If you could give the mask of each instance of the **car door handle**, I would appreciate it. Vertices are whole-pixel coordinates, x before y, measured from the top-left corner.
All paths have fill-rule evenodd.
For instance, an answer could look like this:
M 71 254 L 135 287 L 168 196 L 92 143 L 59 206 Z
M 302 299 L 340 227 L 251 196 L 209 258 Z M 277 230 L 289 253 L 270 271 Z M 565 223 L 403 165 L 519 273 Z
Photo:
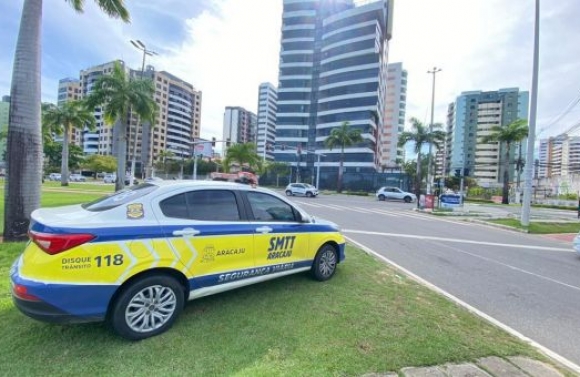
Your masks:
M 265 226 L 260 227 L 256 228 L 256 232 L 265 234 L 271 232 L 273 229 L 271 227 Z
M 200 231 L 192 228 L 183 228 L 185 229 L 173 231 L 172 235 L 173 234 L 175 236 L 192 236 L 196 235 L 200 233 Z

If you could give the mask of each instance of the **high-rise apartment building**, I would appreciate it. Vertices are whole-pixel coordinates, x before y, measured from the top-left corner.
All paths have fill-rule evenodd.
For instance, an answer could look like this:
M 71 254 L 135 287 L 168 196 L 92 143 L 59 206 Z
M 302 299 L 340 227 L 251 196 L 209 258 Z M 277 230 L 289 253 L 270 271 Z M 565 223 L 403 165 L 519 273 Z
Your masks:
M 192 142 L 200 136 L 200 126 L 202 93 L 194 88 L 193 85 L 165 71 L 156 71 L 150 64 L 144 71 L 128 69 L 122 61 L 116 61 L 95 66 L 81 71 L 80 76 L 80 85 L 83 97 L 90 94 L 95 81 L 102 75 L 111 73 L 116 62 L 120 64 L 130 78 L 144 77 L 152 80 L 155 88 L 154 99 L 159 106 L 155 125 L 139 123 L 136 116 L 129 114 L 127 118 L 127 167 L 134 158 L 136 162 L 136 172 L 143 172 L 155 162 L 162 151 L 171 151 L 178 159 L 182 156 L 190 156 L 192 152 Z M 95 114 L 97 125 L 95 132 L 84 132 L 82 140 L 83 150 L 85 154 L 114 154 L 113 135 L 113 126 L 104 124 L 102 109 L 97 107 Z
M 573 174 L 577 175 L 580 174 L 580 136 L 566 134 L 562 134 L 555 137 L 540 140 L 538 175 L 539 178 L 566 177 Z
M 256 141 L 257 115 L 241 107 L 227 106 L 224 113 L 223 132 L 223 139 L 231 141 L 233 143 L 255 143 Z
M 387 79 L 385 109 L 383 126 L 379 134 L 379 159 L 381 169 L 394 168 L 402 163 L 404 156 L 403 148 L 398 147 L 399 134 L 404 131 L 406 112 L 407 72 L 403 67 L 402 63 L 392 63 L 387 65 Z
M 270 83 L 262 83 L 259 87 L 258 112 L 257 117 L 257 151 L 260 156 L 263 156 L 264 160 L 273 160 L 274 157 L 272 152 L 275 141 L 276 129 L 276 113 L 277 89 Z
M 392 18 L 392 0 L 369 1 L 361 5 L 351 0 L 284 0 L 283 5 L 276 129 L 276 160 L 297 164 L 296 149 L 302 149 L 302 161 L 306 161 L 306 168 L 312 173 L 318 157 L 308 151 L 326 154 L 322 161 L 322 170 L 332 168 L 333 173 L 339 165 L 341 148 L 327 149 L 325 142 L 332 130 L 348 122 L 351 128 L 361 130 L 364 141 L 346 148 L 344 152 L 344 171 L 374 172 L 380 167 L 379 148 L 379 134 L 384 120 L 387 74 L 388 42 L 391 38 Z M 287 145 L 284 151 L 278 145 Z
M 82 97 L 81 84 L 79 79 L 71 78 L 60 79 L 59 81 L 57 103 L 59 106 L 66 102 L 76 100 L 80 100 Z M 81 146 L 81 138 L 83 134 L 83 130 L 74 128 L 70 130 L 69 140 L 70 144 L 75 145 Z M 57 141 L 61 141 L 63 136 L 56 136 L 55 139 Z
M 479 91 L 463 92 L 448 109 L 448 129 L 446 165 L 447 174 L 459 169 L 463 172 L 467 169 L 470 177 L 474 178 L 481 184 L 493 184 L 502 182 L 505 156 L 505 145 L 501 143 L 483 143 L 482 138 L 491 134 L 493 126 L 505 126 L 518 119 L 527 119 L 528 113 L 529 93 L 515 88 L 485 92 Z M 517 156 L 519 149 L 518 142 L 511 146 L 509 176 L 511 182 L 515 177 L 515 164 L 511 163 Z M 522 153 L 525 153 L 526 139 L 522 143 Z

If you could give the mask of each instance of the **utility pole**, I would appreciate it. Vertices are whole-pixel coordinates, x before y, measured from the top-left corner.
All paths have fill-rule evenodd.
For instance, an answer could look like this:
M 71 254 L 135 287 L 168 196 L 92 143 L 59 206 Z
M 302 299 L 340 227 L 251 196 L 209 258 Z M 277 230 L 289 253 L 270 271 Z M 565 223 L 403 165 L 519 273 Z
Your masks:
M 429 133 L 433 132 L 434 116 L 435 90 L 436 74 L 443 69 L 435 67 L 433 69 L 427 72 L 433 76 L 432 81 L 432 88 L 431 111 L 431 117 L 429 127 Z M 431 188 L 433 180 L 432 155 L 432 143 L 429 143 L 428 167 L 427 186 L 427 194 L 431 194 Z
M 529 126 L 527 152 L 527 162 L 525 166 L 524 174 L 525 178 L 523 203 L 521 215 L 521 225 L 525 227 L 529 226 L 530 213 L 533 170 L 534 152 L 536 125 L 538 89 L 539 54 L 539 34 L 540 24 L 539 20 L 540 4 L 540 0 L 536 0 L 535 3 L 534 41 L 533 60 L 532 83 L 530 105 L 529 119 L 528 120 Z
M 131 44 L 135 47 L 143 52 L 141 72 L 140 75 L 140 79 L 143 80 L 145 65 L 146 57 L 147 55 L 152 56 L 157 54 L 155 51 L 149 50 L 146 47 L 140 40 L 130 40 Z M 136 164 L 137 138 L 138 131 L 137 133 L 138 123 L 134 132 L 133 141 L 133 150 L 131 164 L 131 172 L 129 185 L 132 186 L 134 182 L 135 168 Z

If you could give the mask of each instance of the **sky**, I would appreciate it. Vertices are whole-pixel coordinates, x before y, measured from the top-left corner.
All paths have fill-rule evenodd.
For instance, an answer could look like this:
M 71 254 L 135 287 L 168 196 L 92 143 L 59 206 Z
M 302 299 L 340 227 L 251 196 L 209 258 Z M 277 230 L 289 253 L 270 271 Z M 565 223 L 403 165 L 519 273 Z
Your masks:
M 42 101 L 56 102 L 59 79 L 67 77 L 78 78 L 80 69 L 122 58 L 133 69 L 140 69 L 142 53 L 131 45 L 130 39 L 139 39 L 159 55 L 147 58 L 147 63 L 159 70 L 165 70 L 189 82 L 202 92 L 201 138 L 222 138 L 223 116 L 225 106 L 241 106 L 253 112 L 257 110 L 259 84 L 263 82 L 277 83 L 278 59 L 280 47 L 282 0 L 125 0 L 132 19 L 130 25 L 108 17 L 98 9 L 94 1 L 87 0 L 84 14 L 76 14 L 66 1 L 44 0 L 42 35 Z M 407 118 L 416 117 L 427 123 L 430 119 L 432 86 L 432 76 L 426 72 L 434 67 L 443 69 L 436 76 L 435 105 L 434 114 L 435 122 L 445 123 L 447 107 L 463 91 L 484 90 L 518 87 L 522 90 L 531 90 L 532 73 L 534 0 L 395 0 L 389 62 L 401 62 L 408 71 Z M 577 18 L 580 13 L 580 0 L 543 0 L 540 12 L 540 64 L 536 134 L 538 138 L 559 135 L 580 121 L 580 86 L 580 29 Z M 0 1 L 0 52 L 0 95 L 9 95 L 13 60 L 23 0 Z

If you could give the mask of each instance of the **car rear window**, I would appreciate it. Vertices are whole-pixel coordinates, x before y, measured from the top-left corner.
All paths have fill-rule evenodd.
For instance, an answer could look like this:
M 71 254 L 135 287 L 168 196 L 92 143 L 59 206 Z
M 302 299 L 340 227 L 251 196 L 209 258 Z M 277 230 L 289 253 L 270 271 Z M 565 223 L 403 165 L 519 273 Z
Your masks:
M 156 190 L 159 186 L 145 183 L 118 192 L 108 196 L 103 197 L 92 202 L 83 204 L 82 207 L 89 211 L 97 212 L 111 209 L 135 200 L 148 194 Z

